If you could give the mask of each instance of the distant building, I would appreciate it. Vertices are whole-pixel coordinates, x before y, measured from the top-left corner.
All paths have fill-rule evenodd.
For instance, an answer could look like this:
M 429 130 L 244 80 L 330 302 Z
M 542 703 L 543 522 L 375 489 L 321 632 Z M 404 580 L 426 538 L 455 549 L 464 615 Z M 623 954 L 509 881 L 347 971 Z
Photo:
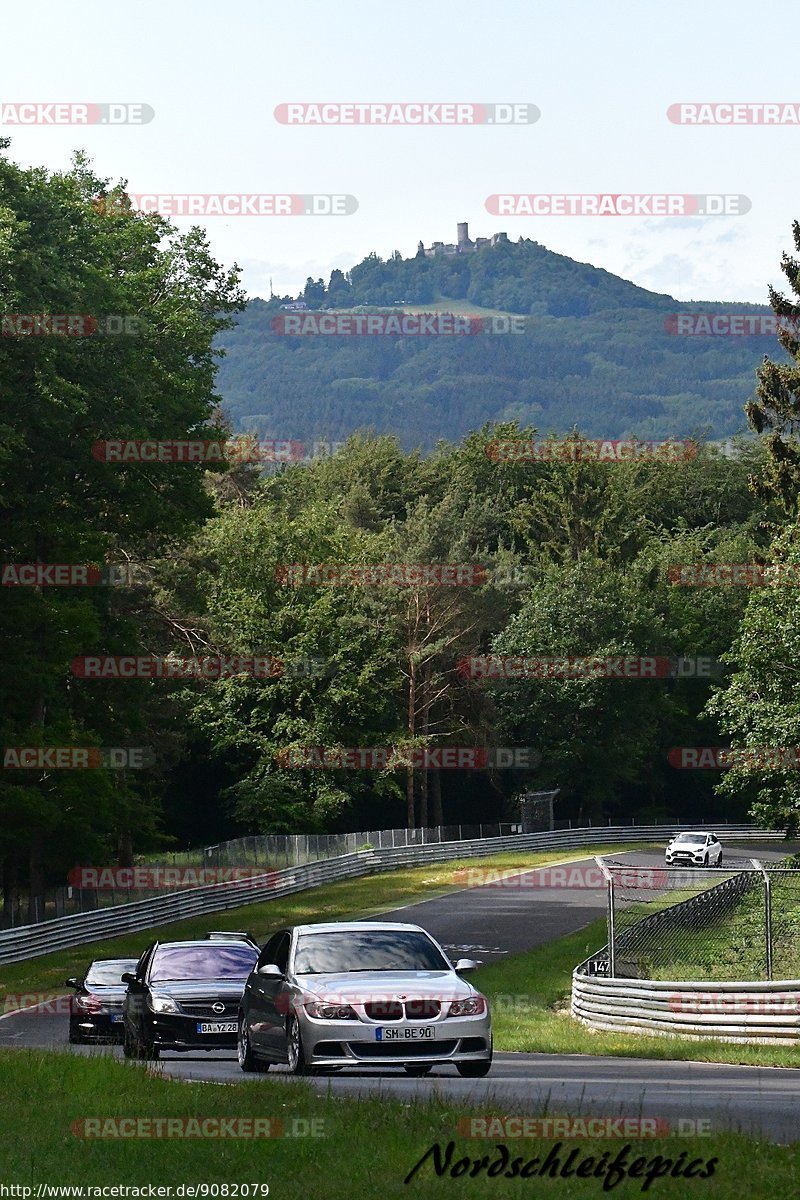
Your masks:
M 452 256 L 476 251 L 485 247 L 493 247 L 501 243 L 507 243 L 509 239 L 506 232 L 497 233 L 488 238 L 478 238 L 473 242 L 469 237 L 468 222 L 459 222 L 457 226 L 457 242 L 453 244 L 446 244 L 440 241 L 434 241 L 430 247 L 426 248 L 420 239 L 418 246 L 417 253 L 429 257 L 434 257 L 439 255 Z

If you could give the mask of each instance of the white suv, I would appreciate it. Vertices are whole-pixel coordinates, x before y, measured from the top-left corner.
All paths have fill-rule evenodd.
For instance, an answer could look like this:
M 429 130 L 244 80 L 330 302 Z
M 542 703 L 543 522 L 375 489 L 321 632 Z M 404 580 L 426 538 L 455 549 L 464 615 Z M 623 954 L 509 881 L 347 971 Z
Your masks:
M 720 867 L 722 863 L 722 846 L 717 836 L 711 833 L 689 831 L 676 835 L 667 846 L 665 855 L 666 865 L 685 864 Z

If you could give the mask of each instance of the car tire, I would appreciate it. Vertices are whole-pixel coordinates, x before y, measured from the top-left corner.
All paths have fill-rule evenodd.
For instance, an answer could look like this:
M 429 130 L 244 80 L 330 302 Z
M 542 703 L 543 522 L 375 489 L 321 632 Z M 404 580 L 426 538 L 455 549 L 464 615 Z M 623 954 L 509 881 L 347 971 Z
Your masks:
M 493 1059 L 493 1039 L 490 1043 L 488 1060 L 482 1061 L 456 1063 L 456 1067 L 459 1075 L 466 1078 L 481 1078 L 487 1076 L 491 1068 Z
M 248 1073 L 266 1073 L 269 1069 L 270 1063 L 255 1057 L 246 1027 L 240 1013 L 239 1024 L 239 1029 L 237 1037 L 237 1057 L 239 1065 L 242 1071 Z
M 425 1076 L 430 1073 L 433 1064 L 406 1064 L 404 1067 L 405 1072 L 412 1077 L 420 1077 Z
M 134 1060 L 139 1058 L 138 1047 L 138 1043 L 130 1035 L 127 1025 L 123 1033 L 123 1055 L 125 1059 Z
M 307 1076 L 314 1073 L 314 1069 L 307 1064 L 299 1024 L 295 1016 L 290 1016 L 287 1022 L 287 1055 L 289 1070 L 294 1074 L 300 1076 Z
M 721 868 L 723 864 L 723 856 L 721 853 L 717 861 L 717 868 Z
M 492 1066 L 491 1059 L 487 1061 L 457 1063 L 456 1066 L 459 1075 L 466 1078 L 481 1078 L 487 1076 Z
M 123 1049 L 124 1057 L 138 1061 L 157 1061 L 160 1056 L 160 1048 L 152 1042 L 146 1042 L 137 1037 L 131 1037 L 126 1029 L 124 1034 Z
M 709 855 L 707 851 L 704 857 L 703 866 L 706 869 L 709 865 Z
M 73 1045 L 82 1044 L 83 1040 L 79 1031 L 70 1024 L 68 1038 L 68 1042 Z
M 157 1061 L 160 1057 L 160 1048 L 152 1042 L 139 1042 L 140 1052 L 139 1057 L 144 1061 Z

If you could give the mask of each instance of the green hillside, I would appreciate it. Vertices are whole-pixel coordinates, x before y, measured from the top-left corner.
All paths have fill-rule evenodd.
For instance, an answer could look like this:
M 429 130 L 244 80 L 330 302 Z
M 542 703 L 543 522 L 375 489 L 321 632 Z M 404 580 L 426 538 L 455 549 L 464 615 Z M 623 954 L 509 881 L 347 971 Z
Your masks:
M 720 439 L 744 428 L 742 407 L 753 389 L 754 373 L 765 352 L 782 355 L 774 336 L 676 336 L 670 314 L 706 312 L 770 313 L 768 308 L 727 302 L 679 303 L 667 295 L 650 292 L 599 268 L 553 253 L 534 241 L 519 241 L 452 256 L 381 259 L 372 254 L 346 274 L 334 270 L 329 282 L 309 280 L 302 297 L 314 311 L 450 312 L 488 317 L 509 313 L 525 317 L 524 333 L 473 336 L 291 336 L 275 331 L 273 320 L 290 297 L 253 301 L 218 342 L 227 352 L 218 381 L 234 427 L 263 437 L 342 440 L 357 428 L 399 433 L 405 446 L 431 447 L 439 437 L 454 441 L 487 421 L 516 420 L 545 432 L 562 432 L 576 425 L 588 436 L 682 437 L 700 433 Z

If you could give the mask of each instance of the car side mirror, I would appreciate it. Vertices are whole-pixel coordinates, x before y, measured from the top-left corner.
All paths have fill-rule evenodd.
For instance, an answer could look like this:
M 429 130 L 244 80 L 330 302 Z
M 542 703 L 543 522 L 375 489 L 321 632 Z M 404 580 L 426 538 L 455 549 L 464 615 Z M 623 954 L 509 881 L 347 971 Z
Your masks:
M 123 972 L 120 977 L 120 981 L 127 984 L 134 984 L 138 981 L 135 975 L 129 972 Z
M 457 960 L 454 969 L 457 972 L 465 972 L 477 969 L 480 965 L 475 960 L 465 958 Z
M 257 973 L 261 976 L 268 978 L 278 979 L 282 979 L 285 977 L 284 973 L 277 964 L 271 963 L 267 963 L 257 969 Z
M 76 989 L 80 987 L 80 981 L 74 977 L 70 977 L 65 980 L 65 986 Z

